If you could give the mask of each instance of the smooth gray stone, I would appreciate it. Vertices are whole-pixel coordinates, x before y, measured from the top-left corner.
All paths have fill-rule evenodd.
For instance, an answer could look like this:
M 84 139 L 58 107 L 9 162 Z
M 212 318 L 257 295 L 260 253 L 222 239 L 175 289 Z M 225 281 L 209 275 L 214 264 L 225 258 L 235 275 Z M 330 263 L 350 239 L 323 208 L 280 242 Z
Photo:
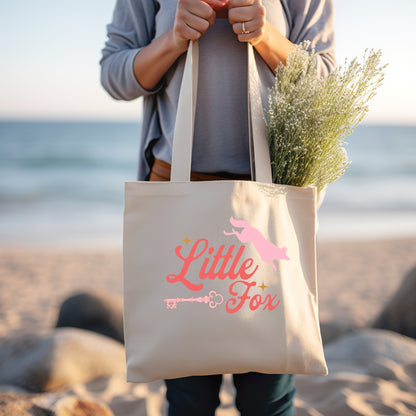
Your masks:
M 25 394 L 29 393 L 28 391 L 24 389 L 17 386 L 10 385 L 0 384 L 0 393 L 10 393 L 21 394 Z
M 356 366 L 361 372 L 372 366 L 375 361 L 379 359 L 391 361 L 402 366 L 414 365 L 416 361 L 416 341 L 391 331 L 367 328 L 358 330 L 350 334 L 347 334 L 325 346 L 325 357 L 329 366 L 333 367 L 344 367 L 352 370 Z
M 123 305 L 121 296 L 99 291 L 76 294 L 66 299 L 61 306 L 56 327 L 74 327 L 89 330 L 104 335 L 108 336 L 120 342 L 124 342 L 123 325 Z
M 373 325 L 374 328 L 384 329 L 394 331 L 403 335 L 416 339 L 416 267 L 414 267 L 406 276 L 402 284 L 399 289 L 391 299 L 379 316 L 375 321 Z
M 0 347 L 0 384 L 14 385 L 35 392 L 56 390 L 63 387 L 86 382 L 97 378 L 116 374 L 125 375 L 125 361 L 124 348 L 122 344 L 109 338 L 92 332 L 74 328 L 60 328 L 45 336 L 39 336 L 31 335 L 8 341 Z
M 324 376 L 297 375 L 295 381 L 297 392 L 297 403 L 296 416 L 327 415 L 415 415 L 416 406 L 416 340 L 391 331 L 366 328 L 347 334 L 324 347 L 329 374 Z

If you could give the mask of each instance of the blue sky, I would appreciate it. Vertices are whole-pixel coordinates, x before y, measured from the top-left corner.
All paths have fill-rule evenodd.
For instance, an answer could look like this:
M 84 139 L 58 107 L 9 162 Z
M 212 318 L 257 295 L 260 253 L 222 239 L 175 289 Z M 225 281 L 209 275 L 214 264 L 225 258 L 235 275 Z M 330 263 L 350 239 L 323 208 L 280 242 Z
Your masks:
M 137 120 L 141 112 L 140 100 L 125 103 L 112 100 L 99 84 L 99 66 L 100 52 L 105 40 L 105 26 L 111 19 L 115 0 L 73 0 L 65 2 L 53 0 L 0 0 L 2 23 L 0 30 L 1 63 L 0 70 L 0 119 L 28 118 L 32 119 L 111 120 Z M 416 78 L 413 71 L 416 67 L 414 21 L 416 14 L 416 0 L 334 0 L 336 16 L 337 46 L 337 58 L 341 64 L 345 58 L 361 57 L 366 48 L 382 49 L 383 61 L 389 63 L 384 84 L 371 105 L 370 113 L 365 120 L 369 123 L 395 123 L 416 124 Z

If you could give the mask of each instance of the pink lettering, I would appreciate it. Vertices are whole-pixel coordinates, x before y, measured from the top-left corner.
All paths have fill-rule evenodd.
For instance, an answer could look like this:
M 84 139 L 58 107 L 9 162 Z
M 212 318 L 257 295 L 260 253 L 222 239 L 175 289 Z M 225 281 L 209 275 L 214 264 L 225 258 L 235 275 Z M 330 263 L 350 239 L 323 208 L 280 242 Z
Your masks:
M 213 256 L 213 260 L 208 272 L 206 270 L 210 261 L 209 257 L 205 259 L 200 271 L 199 278 L 204 279 L 208 278 L 211 280 L 217 279 L 223 280 L 228 277 L 232 280 L 235 280 L 239 275 L 243 280 L 247 280 L 254 275 L 258 268 L 257 265 L 251 273 L 247 273 L 246 270 L 253 266 L 254 260 L 249 258 L 244 261 L 237 272 L 235 270 L 244 252 L 245 246 L 241 246 L 238 251 L 228 271 L 226 269 L 229 261 L 233 256 L 234 245 L 230 246 L 226 254 L 222 254 L 225 247 L 226 246 L 222 245 L 219 248 L 217 253 Z M 210 248 L 208 253 L 212 254 L 214 250 Z
M 204 279 L 208 278 L 212 280 L 218 277 L 220 280 L 224 280 L 228 274 L 223 272 L 229 260 L 232 256 L 232 251 L 235 246 L 231 246 L 225 255 L 222 254 L 223 250 L 225 246 L 221 245 L 219 248 L 217 253 L 213 256 L 213 260 L 211 265 L 207 273 L 206 269 L 209 264 L 210 260 L 209 258 L 205 259 L 200 271 L 199 278 Z M 215 270 L 220 262 L 220 269 L 216 272 Z M 212 254 L 214 251 L 213 247 L 212 250 L 209 254 Z
M 239 250 L 231 266 L 229 271 L 230 279 L 234 280 L 235 279 L 237 278 L 238 274 L 239 273 L 235 273 L 235 269 L 244 251 L 245 247 L 243 244 L 242 246 L 240 246 Z M 232 246 L 233 248 L 235 247 L 233 246 Z M 240 270 L 241 272 L 241 267 Z
M 239 273 L 242 279 L 247 280 L 254 275 L 258 268 L 258 266 L 257 264 L 253 272 L 247 274 L 245 271 L 246 270 L 250 268 L 253 265 L 254 261 L 252 258 L 249 258 L 245 260 L 240 268 Z
M 221 245 L 218 249 L 216 253 L 214 247 L 208 248 L 209 244 L 207 239 L 199 239 L 193 245 L 188 255 L 183 255 L 184 248 L 180 245 L 175 248 L 175 253 L 177 257 L 183 261 L 182 269 L 179 274 L 169 274 L 166 278 L 169 283 L 182 282 L 189 290 L 198 291 L 203 288 L 203 284 L 195 284 L 186 278 L 191 265 L 195 261 L 205 254 L 206 256 L 202 263 L 199 273 L 200 280 L 208 279 L 212 280 L 217 279 L 223 280 L 227 278 L 234 280 L 239 277 L 243 280 L 249 280 L 256 272 L 259 265 L 254 265 L 254 261 L 251 257 L 246 259 L 241 263 L 240 261 L 244 252 L 245 246 L 241 246 L 233 259 L 233 252 L 236 245 L 231 245 L 224 255 L 225 245 Z M 232 258 L 232 263 L 228 268 L 228 264 Z
M 271 295 L 267 295 L 264 303 L 268 302 L 267 303 L 266 305 L 263 309 L 263 310 L 270 309 L 268 310 L 273 310 L 280 304 L 280 300 L 279 299 L 275 305 L 273 305 L 273 301 L 277 298 L 277 295 L 271 297 Z
M 181 271 L 178 275 L 172 274 L 168 275 L 166 279 L 170 283 L 182 282 L 189 290 L 198 291 L 203 288 L 203 284 L 195 285 L 185 278 L 186 274 L 187 273 L 192 262 L 200 257 L 206 250 L 208 246 L 208 240 L 204 239 L 198 239 L 194 244 L 190 251 L 188 257 L 182 257 L 181 252 L 182 246 L 178 245 L 175 249 L 175 253 L 184 263 Z M 197 249 L 201 242 L 202 244 L 202 248 L 199 254 L 197 254 Z
M 226 311 L 229 313 L 234 313 L 239 311 L 244 305 L 246 301 L 249 301 L 248 307 L 253 311 L 257 310 L 260 306 L 265 305 L 263 309 L 265 311 L 266 309 L 271 310 L 275 310 L 280 303 L 278 299 L 277 303 L 273 304 L 277 297 L 277 295 L 272 296 L 268 294 L 264 300 L 260 294 L 255 294 L 253 297 L 249 296 L 249 292 L 252 287 L 256 286 L 256 282 L 236 281 L 230 285 L 229 291 L 231 296 L 234 296 L 228 300 L 226 304 Z M 239 296 L 238 292 L 234 290 L 234 286 L 240 283 L 245 285 L 245 290 L 243 294 Z
M 258 293 L 251 298 L 249 306 L 251 310 L 255 310 L 263 303 L 262 300 L 261 296 Z
M 244 304 L 246 300 L 250 299 L 250 296 L 248 296 L 248 291 L 249 293 L 250 288 L 256 285 L 256 282 L 250 282 L 250 283 L 243 281 L 237 281 L 233 283 L 229 286 L 229 291 L 232 296 L 237 296 L 239 292 L 235 292 L 233 289 L 236 284 L 241 283 L 244 285 L 246 285 L 246 289 L 242 296 L 238 296 L 239 302 L 236 298 L 231 298 L 227 301 L 226 306 L 226 311 L 229 313 L 235 313 L 239 311 L 242 307 Z M 234 308 L 231 306 L 235 306 Z

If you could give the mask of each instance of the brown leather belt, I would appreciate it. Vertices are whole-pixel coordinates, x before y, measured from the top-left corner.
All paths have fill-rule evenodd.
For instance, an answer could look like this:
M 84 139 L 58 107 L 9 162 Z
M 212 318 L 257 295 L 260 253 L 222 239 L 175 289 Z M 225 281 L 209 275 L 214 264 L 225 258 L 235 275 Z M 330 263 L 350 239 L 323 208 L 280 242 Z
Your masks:
M 204 181 L 227 180 L 251 180 L 250 175 L 233 174 L 226 172 L 219 172 L 214 174 L 206 173 L 195 172 L 191 172 L 191 181 Z M 149 181 L 170 181 L 171 165 L 157 159 L 155 159 L 152 169 L 150 174 Z

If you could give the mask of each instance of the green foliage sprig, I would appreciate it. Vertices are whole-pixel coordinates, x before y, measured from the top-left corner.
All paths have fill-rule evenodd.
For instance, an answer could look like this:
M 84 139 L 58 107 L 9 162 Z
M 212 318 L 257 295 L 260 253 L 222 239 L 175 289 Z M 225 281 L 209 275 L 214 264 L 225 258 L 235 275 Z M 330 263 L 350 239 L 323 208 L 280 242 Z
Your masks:
M 375 95 L 384 78 L 384 66 L 380 65 L 382 51 L 366 50 L 362 64 L 355 59 L 334 71 L 324 78 L 318 76 L 314 52 L 308 52 L 310 42 L 304 42 L 291 52 L 285 65 L 281 64 L 276 70 L 275 86 L 270 90 L 268 108 L 266 112 L 266 121 L 271 159 L 273 182 L 283 184 L 299 186 L 315 185 L 321 190 L 342 175 L 350 163 L 344 146 L 346 137 L 350 135 L 368 112 L 368 103 Z

